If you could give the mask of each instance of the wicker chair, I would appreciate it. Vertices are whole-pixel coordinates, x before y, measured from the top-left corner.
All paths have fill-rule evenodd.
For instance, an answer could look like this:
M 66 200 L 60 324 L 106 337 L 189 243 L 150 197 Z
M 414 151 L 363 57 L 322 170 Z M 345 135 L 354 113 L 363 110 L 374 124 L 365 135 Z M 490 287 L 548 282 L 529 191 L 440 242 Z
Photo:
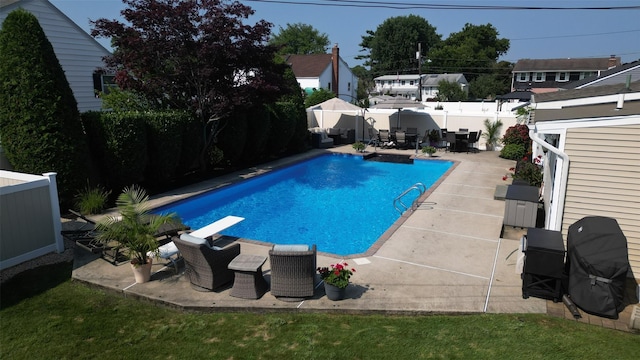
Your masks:
M 280 298 L 302 298 L 314 296 L 315 277 L 316 271 L 316 245 L 313 245 L 310 250 L 304 251 L 283 251 L 272 248 L 269 252 L 271 271 L 271 292 L 273 296 Z
M 208 239 L 206 244 L 198 244 L 191 242 L 182 240 L 178 237 L 173 237 L 172 239 L 185 261 L 185 271 L 194 289 L 201 291 L 211 291 L 234 280 L 234 274 L 232 270 L 228 269 L 228 265 L 234 258 L 240 254 L 240 244 L 236 243 L 217 250 L 210 247 L 212 242 Z

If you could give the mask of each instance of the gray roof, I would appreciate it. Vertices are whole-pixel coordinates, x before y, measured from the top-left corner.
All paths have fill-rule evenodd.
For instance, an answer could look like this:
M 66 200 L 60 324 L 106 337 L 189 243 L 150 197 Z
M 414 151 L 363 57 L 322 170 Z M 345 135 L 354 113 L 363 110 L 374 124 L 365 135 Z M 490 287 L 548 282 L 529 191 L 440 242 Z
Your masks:
M 422 86 L 437 86 L 440 81 L 445 80 L 449 82 L 457 82 L 462 84 L 466 84 L 468 83 L 464 75 L 460 73 L 454 74 L 422 74 Z M 402 75 L 385 75 L 374 78 L 375 81 L 414 80 L 417 81 L 421 76 L 418 74 L 406 74 Z
M 560 109 L 551 109 L 535 110 L 533 116 L 533 122 L 539 122 L 561 120 L 582 119 L 589 118 L 638 115 L 640 115 L 640 100 L 625 101 L 622 109 L 616 109 L 616 103 L 611 102 L 602 104 L 587 105 L 568 107 Z
M 628 92 L 640 92 L 640 81 L 636 81 L 631 83 L 629 88 L 626 88 L 626 84 L 618 84 L 599 86 L 588 87 L 581 89 L 559 90 L 561 91 L 537 94 L 533 95 L 532 101 L 537 103 L 555 101 L 575 99 L 618 94 Z
M 637 73 L 640 73 L 640 60 L 638 60 L 633 62 L 624 64 L 600 73 L 599 75 L 595 76 L 588 77 L 581 80 L 568 83 L 562 88 L 569 89 L 576 89 L 574 88 L 589 86 L 589 84 L 597 81 L 601 82 L 605 79 L 612 79 L 617 76 L 616 80 L 610 80 L 619 83 L 625 83 L 627 74 L 635 74 L 635 80 L 639 79 Z

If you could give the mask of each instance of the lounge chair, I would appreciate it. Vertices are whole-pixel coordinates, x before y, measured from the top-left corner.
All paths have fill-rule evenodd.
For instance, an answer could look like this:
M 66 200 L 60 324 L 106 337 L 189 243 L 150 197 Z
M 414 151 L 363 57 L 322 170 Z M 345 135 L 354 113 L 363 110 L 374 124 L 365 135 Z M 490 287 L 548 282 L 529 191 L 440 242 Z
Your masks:
M 220 287 L 233 281 L 234 277 L 233 270 L 228 269 L 228 265 L 234 258 L 240 254 L 240 243 L 234 243 L 223 248 L 216 247 L 210 239 L 198 238 L 186 233 L 179 236 L 173 236 L 172 241 L 179 251 L 185 263 L 185 273 L 188 277 L 193 288 L 199 291 L 212 291 Z
M 408 142 L 406 133 L 403 131 L 396 131 L 395 133 L 396 143 L 396 147 L 399 149 L 407 149 L 409 146 L 409 142 Z
M 378 137 L 379 143 L 381 147 L 386 147 L 390 145 L 391 143 L 390 135 L 389 130 L 386 130 L 382 129 L 384 130 L 379 130 Z
M 282 300 L 296 300 L 313 296 L 315 287 L 316 261 L 316 244 L 310 248 L 306 245 L 274 245 L 269 252 L 271 271 L 271 291 L 272 295 Z

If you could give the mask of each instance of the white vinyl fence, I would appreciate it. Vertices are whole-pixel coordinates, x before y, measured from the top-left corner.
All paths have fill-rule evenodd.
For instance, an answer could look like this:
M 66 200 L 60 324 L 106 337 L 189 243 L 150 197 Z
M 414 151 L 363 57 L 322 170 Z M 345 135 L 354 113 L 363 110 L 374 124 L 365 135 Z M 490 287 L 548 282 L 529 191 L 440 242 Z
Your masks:
M 46 173 L 41 176 L 8 171 L 0 169 L 0 270 L 5 269 L 46 254 L 53 252 L 64 252 L 64 245 L 61 233 L 61 227 L 56 178 L 56 173 Z

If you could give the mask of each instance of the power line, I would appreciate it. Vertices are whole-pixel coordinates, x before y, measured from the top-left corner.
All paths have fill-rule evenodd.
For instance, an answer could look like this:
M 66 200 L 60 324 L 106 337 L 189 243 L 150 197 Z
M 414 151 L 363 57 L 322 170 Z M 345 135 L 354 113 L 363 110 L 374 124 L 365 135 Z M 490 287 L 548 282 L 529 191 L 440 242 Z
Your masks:
M 429 4 L 404 2 L 400 3 L 396 2 L 385 2 L 352 0 L 318 0 L 314 2 L 310 2 L 290 0 L 246 0 L 249 2 L 274 3 L 282 4 L 320 6 L 345 7 L 372 8 L 405 9 L 454 10 L 573 10 L 640 10 L 640 6 L 594 6 L 590 7 L 580 6 L 507 6 L 483 5 L 468 5 L 446 4 Z
M 607 35 L 636 32 L 640 32 L 640 29 L 636 30 L 629 30 L 612 32 L 602 33 L 583 34 L 565 35 L 555 35 L 551 36 L 539 37 L 522 38 L 508 39 L 511 41 L 530 40 L 553 39 L 559 38 L 580 37 L 592 36 Z

